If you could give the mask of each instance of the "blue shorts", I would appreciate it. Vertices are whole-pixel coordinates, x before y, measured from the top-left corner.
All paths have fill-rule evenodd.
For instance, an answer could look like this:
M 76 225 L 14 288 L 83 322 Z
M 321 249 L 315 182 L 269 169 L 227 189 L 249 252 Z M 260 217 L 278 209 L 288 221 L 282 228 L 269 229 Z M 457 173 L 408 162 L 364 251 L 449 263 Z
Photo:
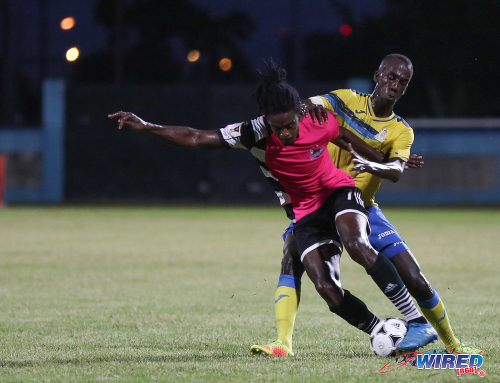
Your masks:
M 369 221 L 371 228 L 371 232 L 369 240 L 372 246 L 379 252 L 383 254 L 386 258 L 390 258 L 399 253 L 410 249 L 409 248 L 400 236 L 395 228 L 387 219 L 382 212 L 382 210 L 377 206 L 373 205 L 367 208 L 369 215 Z M 283 240 L 285 240 L 287 235 L 293 231 L 294 225 L 292 221 L 283 234 Z
M 369 239 L 370 243 L 378 252 L 383 254 L 386 258 L 390 258 L 399 253 L 409 249 L 402 238 L 400 236 L 395 228 L 386 218 L 378 206 L 372 205 L 367 208 L 369 215 L 369 221 L 371 228 L 371 233 Z

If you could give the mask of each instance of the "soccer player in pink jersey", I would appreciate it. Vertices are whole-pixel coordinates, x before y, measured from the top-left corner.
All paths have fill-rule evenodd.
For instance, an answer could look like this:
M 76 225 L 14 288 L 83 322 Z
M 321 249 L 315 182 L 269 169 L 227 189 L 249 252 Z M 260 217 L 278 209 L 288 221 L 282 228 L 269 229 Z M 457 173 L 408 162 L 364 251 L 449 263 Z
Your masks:
M 353 179 L 333 164 L 326 149 L 327 143 L 332 142 L 346 148 L 350 141 L 365 157 L 380 158 L 373 149 L 339 126 L 335 118 L 322 125 L 300 114 L 300 98 L 298 92 L 285 81 L 285 71 L 270 62 L 257 89 L 257 100 L 263 116 L 249 121 L 229 125 L 219 130 L 199 130 L 188 127 L 150 124 L 130 112 L 117 112 L 107 117 L 118 120 L 118 129 L 126 128 L 153 134 L 172 144 L 188 147 L 222 148 L 226 147 L 246 149 L 254 155 L 268 180 L 274 184 L 276 192 L 283 206 L 288 206 L 287 214 L 295 223 L 294 234 L 304 268 L 318 292 L 328 305 L 329 309 L 357 328 L 369 334 L 379 320 L 362 301 L 343 288 L 340 281 L 340 256 L 344 246 L 354 261 L 362 265 L 379 287 L 387 292 L 404 284 L 391 262 L 377 253 L 370 244 L 368 238 L 369 226 L 367 212 L 363 205 L 360 192 L 354 185 Z
M 383 165 L 370 162 L 333 144 L 328 147 L 332 161 L 342 170 L 361 173 L 359 177 L 355 177 L 356 186 L 362 191 L 363 200 L 368 211 L 371 230 L 369 238 L 371 245 L 394 264 L 406 286 L 392 289 L 387 296 L 408 322 L 408 331 L 398 346 L 400 352 L 413 351 L 430 343 L 440 337 L 448 349 L 461 353 L 485 353 L 480 349 L 463 344 L 455 335 L 451 327 L 446 308 L 438 293 L 425 277 L 416 259 L 394 226 L 388 221 L 375 201 L 375 194 L 384 178 L 397 182 L 405 167 L 421 167 L 417 156 L 409 154 L 413 140 L 413 132 L 406 122 L 394 113 L 394 106 L 405 93 L 413 74 L 413 64 L 409 58 L 400 54 L 389 54 L 384 57 L 374 75 L 375 87 L 371 95 L 360 93 L 350 89 L 337 90 L 309 99 L 309 109 L 318 119 L 327 118 L 320 112 L 325 107 L 336 114 L 340 125 L 354 132 L 373 148 L 380 148 L 388 160 Z M 292 354 L 292 333 L 300 299 L 301 279 L 304 268 L 298 257 L 298 250 L 293 237 L 293 221 L 283 235 L 284 242 L 281 272 L 275 294 L 274 305 L 278 340 L 251 346 L 251 352 L 277 356 Z M 418 310 L 411 298 L 416 299 L 425 317 Z

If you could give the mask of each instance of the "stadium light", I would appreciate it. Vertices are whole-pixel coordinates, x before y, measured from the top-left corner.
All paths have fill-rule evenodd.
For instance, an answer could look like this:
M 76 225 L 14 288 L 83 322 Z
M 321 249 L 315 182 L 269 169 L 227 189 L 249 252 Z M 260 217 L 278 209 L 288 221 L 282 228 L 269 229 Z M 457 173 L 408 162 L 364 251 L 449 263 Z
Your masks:
M 346 37 L 350 35 L 352 32 L 352 28 L 351 26 L 347 24 L 343 24 L 339 29 L 339 31 L 341 35 Z
M 189 51 L 187 55 L 187 60 L 190 62 L 195 62 L 199 60 L 201 55 L 200 51 L 196 49 Z
M 63 19 L 62 19 L 60 23 L 60 28 L 63 30 L 69 30 L 73 28 L 75 24 L 75 19 L 72 17 L 67 17 Z
M 77 60 L 79 56 L 79 49 L 76 47 L 70 47 L 66 52 L 66 60 L 70 62 L 73 62 Z
M 227 71 L 231 70 L 232 66 L 232 62 L 230 58 L 224 57 L 219 62 L 219 67 L 221 70 L 226 72 Z

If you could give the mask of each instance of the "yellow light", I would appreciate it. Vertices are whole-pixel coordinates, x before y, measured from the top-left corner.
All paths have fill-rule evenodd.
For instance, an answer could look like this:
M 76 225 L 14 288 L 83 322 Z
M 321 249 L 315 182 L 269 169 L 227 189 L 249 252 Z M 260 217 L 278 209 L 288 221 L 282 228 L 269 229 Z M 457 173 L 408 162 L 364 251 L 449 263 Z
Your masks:
M 75 24 L 75 19 L 72 17 L 67 17 L 63 19 L 62 19 L 60 23 L 60 28 L 63 30 L 69 30 L 73 28 Z
M 223 71 L 227 71 L 231 70 L 232 66 L 232 60 L 226 57 L 224 58 L 222 58 L 219 62 L 219 68 Z
M 187 55 L 187 60 L 190 62 L 195 62 L 199 60 L 201 55 L 199 50 L 193 49 L 195 50 L 191 50 Z
M 79 51 L 77 47 L 71 47 L 73 48 L 69 48 L 66 52 L 66 60 L 72 62 L 78 59 L 79 55 Z

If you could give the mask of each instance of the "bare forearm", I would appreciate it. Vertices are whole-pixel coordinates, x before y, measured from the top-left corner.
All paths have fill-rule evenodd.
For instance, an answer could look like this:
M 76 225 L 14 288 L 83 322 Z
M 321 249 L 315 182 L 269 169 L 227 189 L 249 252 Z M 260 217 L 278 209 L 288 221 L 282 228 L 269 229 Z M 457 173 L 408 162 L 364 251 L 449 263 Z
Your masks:
M 223 147 L 216 130 L 199 130 L 184 126 L 177 126 L 161 125 L 150 123 L 130 112 L 120 111 L 108 115 L 109 119 L 117 120 L 118 124 L 118 130 L 122 130 L 124 127 L 134 131 L 145 132 L 160 138 L 165 141 L 172 144 L 185 147 L 194 147 L 217 148 Z
M 372 147 L 346 128 L 341 127 L 339 130 L 339 137 L 333 142 L 341 148 L 345 150 L 350 151 L 348 144 L 350 143 L 355 151 L 363 157 L 371 161 L 379 162 L 379 163 L 384 161 L 384 154 Z
M 405 161 L 399 157 L 390 158 L 388 162 L 382 163 L 367 160 L 354 150 L 352 149 L 352 145 L 349 143 L 352 160 L 354 166 L 350 169 L 355 173 L 354 177 L 361 173 L 366 172 L 377 176 L 381 178 L 388 179 L 394 182 L 398 181 L 405 167 Z
M 359 153 L 366 158 L 371 161 L 376 161 L 374 162 L 380 163 L 384 161 L 384 154 L 370 146 L 365 146 L 361 147 L 360 146 L 358 153 Z M 357 146 L 353 145 L 354 149 L 355 148 Z
M 144 131 L 150 134 L 160 138 L 165 141 L 172 144 L 184 147 L 196 147 L 217 148 L 221 146 L 219 139 L 215 131 L 208 131 L 200 130 L 185 126 L 157 125 L 159 124 L 146 123 Z
M 349 142 L 353 149 L 362 156 L 367 159 L 371 161 L 380 162 L 384 162 L 384 154 L 365 143 L 361 140 L 356 137 L 356 140 L 351 140 L 339 139 L 333 142 L 342 149 L 350 152 Z
M 398 181 L 403 170 L 403 168 L 400 163 L 397 162 L 379 163 L 371 161 L 366 161 L 365 165 L 366 167 L 365 171 L 372 174 L 384 179 L 388 179 L 394 182 Z

